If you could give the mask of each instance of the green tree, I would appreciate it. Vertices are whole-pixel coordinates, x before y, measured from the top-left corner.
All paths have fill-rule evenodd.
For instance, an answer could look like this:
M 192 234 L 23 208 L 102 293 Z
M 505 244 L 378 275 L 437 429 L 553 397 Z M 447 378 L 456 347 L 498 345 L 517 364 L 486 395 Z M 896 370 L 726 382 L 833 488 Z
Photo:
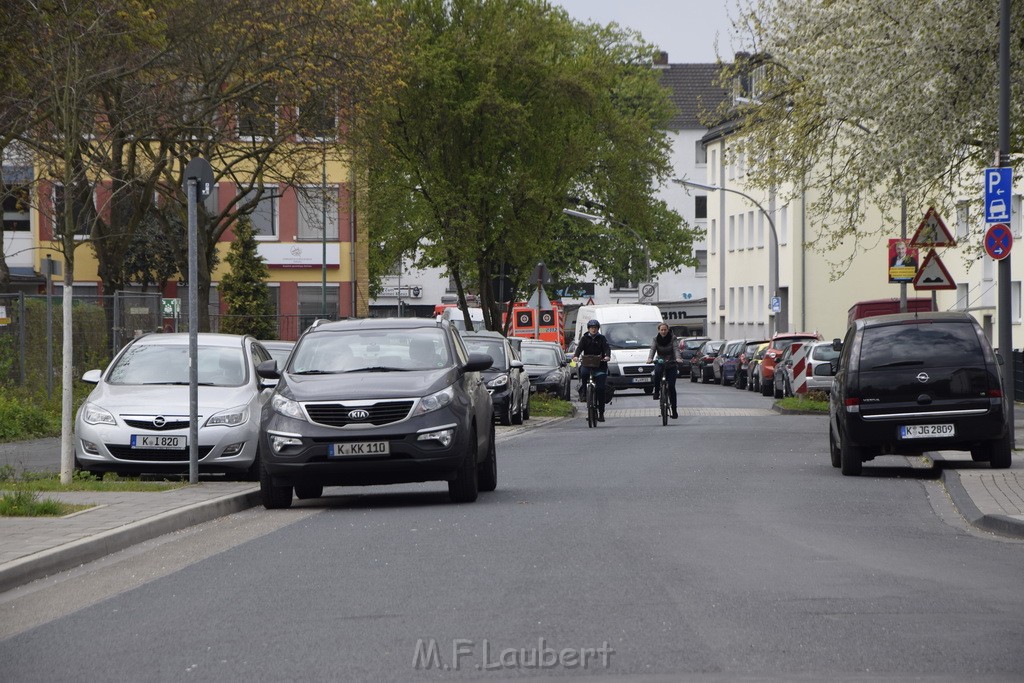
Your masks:
M 945 216 L 979 179 L 978 170 L 992 163 L 997 148 L 998 56 L 998 3 L 967 0 L 909 0 L 897 4 L 881 0 L 760 0 L 739 20 L 753 53 L 735 62 L 727 77 L 744 86 L 735 115 L 739 131 L 733 151 L 748 157 L 748 181 L 763 188 L 791 188 L 812 198 L 807 215 L 820 234 L 814 248 L 828 255 L 844 240 L 876 242 L 880 233 L 899 221 L 899 210 L 904 197 L 910 206 L 935 206 Z M 1018 29 L 1012 42 L 1012 149 L 1024 146 L 1024 41 Z M 1011 27 L 1024 26 L 1024 4 L 1013 5 Z M 870 207 L 881 209 L 881 220 L 872 226 L 866 222 Z M 1011 158 L 1019 173 L 1022 163 L 1020 155 Z
M 266 283 L 269 278 L 269 271 L 263 259 L 259 254 L 251 221 L 244 216 L 236 222 L 234 229 L 235 238 L 225 259 L 232 270 L 221 278 L 220 287 L 221 295 L 227 306 L 227 315 L 220 327 L 221 332 L 233 334 L 250 334 L 259 339 L 273 339 L 277 337 L 276 313 L 269 296 L 269 291 Z
M 592 266 L 608 278 L 642 262 L 643 244 L 650 245 L 653 274 L 689 263 L 693 233 L 653 193 L 670 174 L 667 137 L 663 127 L 672 112 L 668 97 L 651 66 L 654 49 L 626 30 L 573 23 L 562 10 L 539 0 L 388 0 L 406 18 L 407 46 L 394 99 L 381 101 L 371 116 L 358 122 L 354 133 L 367 144 L 357 146 L 367 172 L 370 228 L 373 242 L 387 246 L 371 258 L 371 278 L 381 277 L 399 255 L 418 245 L 417 266 L 442 266 L 454 280 L 463 309 L 470 290 L 480 296 L 489 330 L 501 326 L 491 282 L 504 265 L 513 275 L 513 286 L 525 294 L 528 276 L 539 261 L 560 266 L 555 279 Z M 601 226 L 564 219 L 561 211 L 569 195 L 585 196 L 611 208 L 615 219 Z

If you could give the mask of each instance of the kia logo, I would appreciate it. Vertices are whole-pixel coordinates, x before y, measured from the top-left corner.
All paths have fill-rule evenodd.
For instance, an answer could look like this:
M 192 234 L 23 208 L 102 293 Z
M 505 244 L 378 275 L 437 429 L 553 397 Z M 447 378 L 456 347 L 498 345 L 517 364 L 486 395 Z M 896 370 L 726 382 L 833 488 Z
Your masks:
M 924 383 L 928 381 L 930 379 L 928 374 L 925 372 L 920 372 L 916 377 L 919 382 Z
M 348 412 L 348 417 L 353 420 L 364 420 L 368 418 L 370 414 L 369 411 L 362 409 L 355 409 Z
M 158 416 L 153 419 L 154 426 L 158 428 L 162 427 L 166 424 L 166 420 L 164 416 Z

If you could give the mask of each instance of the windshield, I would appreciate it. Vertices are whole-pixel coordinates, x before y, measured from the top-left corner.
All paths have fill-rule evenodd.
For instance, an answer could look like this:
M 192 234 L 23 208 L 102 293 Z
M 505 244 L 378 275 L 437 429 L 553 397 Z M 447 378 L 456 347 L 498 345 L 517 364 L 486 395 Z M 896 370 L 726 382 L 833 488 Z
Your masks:
M 122 385 L 189 385 L 189 349 L 187 345 L 172 345 L 136 343 L 126 350 L 111 370 L 108 379 L 108 383 Z M 247 381 L 245 357 L 241 347 L 213 347 L 199 346 L 197 352 L 198 384 L 206 386 L 240 386 Z
M 522 351 L 522 357 L 524 364 L 530 365 L 551 366 L 555 366 L 559 365 L 563 355 L 553 348 L 523 346 Z
M 430 328 L 405 330 L 383 329 L 364 329 L 345 331 L 319 332 L 304 336 L 293 351 L 290 363 L 290 373 L 295 374 L 329 374 L 364 371 L 412 371 L 433 369 L 450 365 L 450 356 L 442 331 Z
M 661 323 L 654 321 L 647 322 L 632 322 L 610 323 L 603 325 L 599 331 L 606 337 L 611 349 L 625 349 L 646 348 L 650 346 L 654 337 L 658 332 L 658 328 Z
M 509 368 L 505 350 L 505 342 L 500 339 L 492 339 L 472 337 L 463 337 L 463 341 L 467 349 L 471 353 L 480 353 L 490 355 L 493 361 L 490 369 L 505 371 Z
M 684 349 L 695 351 L 700 349 L 707 340 L 708 339 L 698 339 L 694 340 L 684 340 Z

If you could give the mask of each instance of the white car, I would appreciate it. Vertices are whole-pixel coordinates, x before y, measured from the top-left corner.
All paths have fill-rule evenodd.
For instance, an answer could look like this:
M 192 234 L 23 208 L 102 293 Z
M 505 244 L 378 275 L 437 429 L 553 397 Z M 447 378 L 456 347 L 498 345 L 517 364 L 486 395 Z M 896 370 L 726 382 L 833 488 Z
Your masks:
M 189 474 L 189 337 L 188 333 L 162 334 L 142 335 L 125 346 L 104 372 L 97 369 L 86 372 L 81 380 L 97 385 L 77 413 L 75 425 L 75 456 L 78 468 L 95 473 L 111 471 L 122 474 L 155 473 Z M 200 473 L 230 473 L 254 480 L 257 476 L 256 459 L 261 411 L 275 382 L 258 378 L 254 366 L 272 358 L 260 342 L 250 336 L 203 333 L 198 334 L 198 452 Z
M 834 350 L 832 341 L 811 342 L 810 348 L 806 350 L 805 367 L 806 387 L 807 391 L 819 391 L 830 392 L 834 379 L 834 373 L 831 369 L 831 364 L 839 358 L 839 352 Z M 777 369 L 779 375 L 776 380 L 775 394 L 776 398 L 793 395 L 797 383 L 794 374 L 793 362 L 791 357 L 792 346 L 784 354 Z

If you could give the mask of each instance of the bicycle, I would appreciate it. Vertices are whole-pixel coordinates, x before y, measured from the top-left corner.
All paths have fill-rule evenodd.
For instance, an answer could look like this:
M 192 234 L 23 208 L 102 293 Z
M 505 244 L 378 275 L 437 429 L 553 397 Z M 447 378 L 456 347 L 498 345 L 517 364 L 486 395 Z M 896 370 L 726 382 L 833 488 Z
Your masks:
M 599 356 L 593 355 L 581 355 L 581 366 L 588 369 L 588 380 L 585 386 L 585 398 L 587 409 L 587 419 L 588 427 L 592 428 L 597 426 L 599 413 L 597 387 L 593 377 L 600 367 L 601 360 Z
M 655 364 L 661 366 L 661 370 L 659 394 L 659 402 L 663 426 L 667 426 L 670 409 L 669 387 L 667 375 L 667 371 L 664 360 L 659 358 L 655 360 Z

